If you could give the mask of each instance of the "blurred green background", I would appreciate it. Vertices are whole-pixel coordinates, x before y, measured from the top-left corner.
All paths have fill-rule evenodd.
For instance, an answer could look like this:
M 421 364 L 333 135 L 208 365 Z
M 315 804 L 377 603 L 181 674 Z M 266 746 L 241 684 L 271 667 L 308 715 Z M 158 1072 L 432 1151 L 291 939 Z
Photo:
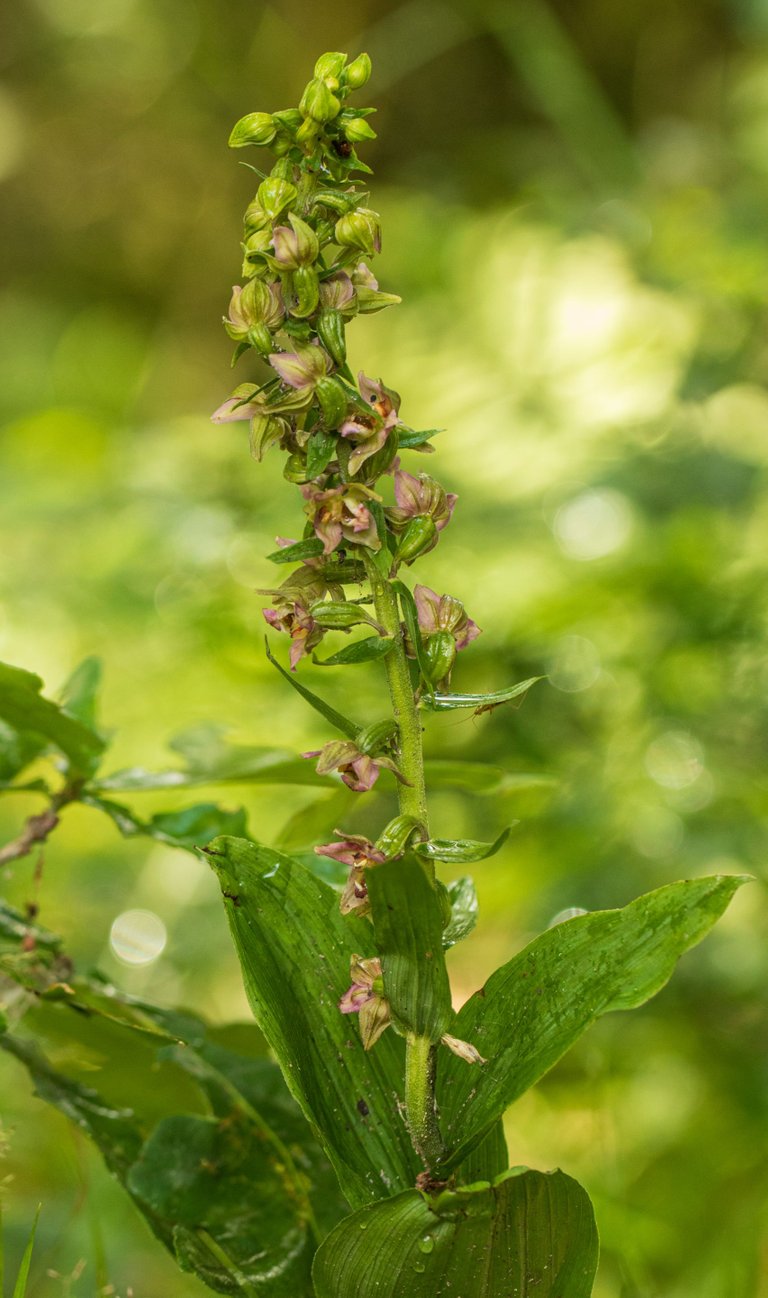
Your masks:
M 259 587 L 275 579 L 262 555 L 303 523 L 298 495 L 282 481 L 278 461 L 251 462 L 243 425 L 211 426 L 208 413 L 230 392 L 230 345 L 219 322 L 239 273 L 240 219 L 254 180 L 225 145 L 231 124 L 246 111 L 292 106 L 322 50 L 370 51 L 375 75 L 359 101 L 378 104 L 372 204 L 384 217 L 381 287 L 403 294 L 403 306 L 351 325 L 352 362 L 402 391 L 404 419 L 414 427 L 445 426 L 431 470 L 462 499 L 440 549 L 419 565 L 418 580 L 461 597 L 486 633 L 461 660 L 453 685 L 477 690 L 548 672 L 520 709 L 429 722 L 426 750 L 550 776 L 552 783 L 492 798 L 442 793 L 432 799 L 434 833 L 489 838 L 512 817 L 522 821 L 502 854 L 474 868 L 482 907 L 479 930 L 450 956 L 459 999 L 563 909 L 609 907 L 681 876 L 746 870 L 756 876 L 702 948 L 686 957 L 671 986 L 643 1011 L 606 1018 L 508 1117 L 511 1161 L 566 1168 L 594 1197 L 604 1246 L 595 1298 L 764 1298 L 768 1293 L 766 823 L 768 416 L 765 286 L 768 274 L 768 5 L 765 0 L 521 0 L 263 4 L 248 0 L 18 0 L 1 17 L 0 166 L 6 219 L 1 251 L 0 657 L 40 673 L 53 692 L 80 658 L 94 652 L 105 660 L 104 723 L 115 732 L 112 766 L 167 763 L 166 740 L 177 730 L 215 719 L 238 741 L 308 748 L 331 737 L 264 662 Z M 192 856 L 121 839 L 94 812 L 73 807 L 49 846 L 39 898 L 42 922 L 66 934 L 72 955 L 161 1004 L 186 1003 L 223 1022 L 248 1016 L 214 881 Z M 44 1203 L 30 1293 L 35 1298 L 202 1295 L 202 1285 L 179 1274 L 82 1140 L 39 1102 L 16 1064 L 0 1060 L 8 1249 L 17 1259 L 37 1201 Z M 164 953 L 143 967 L 121 966 L 108 941 L 113 918 L 133 906 L 154 911 L 169 930 Z M 241 788 L 214 791 L 228 806 L 246 805 L 253 835 L 271 842 L 314 793 Z M 358 714 L 377 717 L 384 687 L 377 667 L 304 676 L 338 702 L 359 687 Z M 344 816 L 345 829 L 376 828 L 393 806 L 391 788 Z M 15 795 L 0 806 L 0 841 L 10 838 L 38 803 Z M 5 893 L 20 906 L 35 893 L 30 859 L 4 879 Z M 170 806 L 168 796 L 136 795 L 141 813 Z

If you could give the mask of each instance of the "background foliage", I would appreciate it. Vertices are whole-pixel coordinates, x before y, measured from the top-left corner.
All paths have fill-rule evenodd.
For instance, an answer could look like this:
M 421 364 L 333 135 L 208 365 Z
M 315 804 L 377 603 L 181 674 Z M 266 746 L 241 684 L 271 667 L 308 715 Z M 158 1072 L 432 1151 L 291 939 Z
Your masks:
M 352 326 L 352 360 L 402 391 L 404 417 L 415 427 L 441 426 L 439 479 L 462 495 L 456 520 L 425 574 L 432 585 L 459 595 L 486 633 L 459 664 L 454 688 L 489 688 L 548 671 L 522 706 L 475 719 L 430 718 L 426 755 L 471 757 L 552 780 L 482 798 L 442 792 L 432 800 L 435 833 L 491 839 L 511 816 L 521 821 L 501 854 L 477 866 L 481 927 L 449 957 L 460 998 L 566 907 L 608 907 L 680 876 L 747 870 L 757 876 L 659 999 L 635 1015 L 607 1017 L 508 1117 L 512 1161 L 567 1168 L 593 1195 L 604 1242 L 596 1298 L 752 1298 L 767 1295 L 766 1148 L 765 669 L 764 556 L 768 526 L 765 305 L 768 126 L 768 8 L 759 0 L 649 2 L 412 0 L 403 4 L 216 4 L 207 0 L 23 0 L 3 14 L 0 162 L 6 213 L 0 310 L 1 503 L 0 656 L 39 672 L 54 689 L 87 652 L 106 660 L 104 722 L 115 730 L 113 765 L 160 764 L 173 732 L 217 720 L 239 741 L 310 748 L 327 738 L 264 661 L 258 587 L 273 579 L 262 554 L 302 519 L 273 462 L 251 466 L 241 426 L 211 427 L 207 415 L 227 393 L 230 345 L 218 323 L 239 268 L 239 222 L 253 184 L 225 147 L 230 125 L 245 112 L 291 104 L 322 49 L 370 50 L 379 141 L 369 150 L 386 237 L 378 277 L 405 305 Z M 97 962 L 128 990 L 228 1021 L 248 1016 L 214 881 L 189 853 L 120 839 L 95 812 L 67 810 L 36 884 L 31 860 L 16 866 L 4 889 L 18 905 L 37 895 L 44 924 L 64 933 L 81 966 Z M 29 1292 L 35 1298 L 204 1293 L 198 1282 L 179 1276 L 82 1141 L 36 1099 L 14 1060 L 0 1059 L 9 1252 L 20 1258 L 38 1200 L 44 1201 Z M 316 793 L 228 787 L 215 792 L 269 842 Z M 120 964 L 108 939 L 114 917 L 133 906 L 154 912 L 168 929 L 163 954 L 140 967 Z M 320 812 L 320 828 L 370 826 L 364 806 Z M 383 679 L 375 664 L 354 669 L 372 718 Z M 20 798 L 1 807 L 3 841 L 34 807 Z M 170 802 L 144 793 L 134 803 L 143 816 Z M 332 696 L 350 683 L 322 677 Z

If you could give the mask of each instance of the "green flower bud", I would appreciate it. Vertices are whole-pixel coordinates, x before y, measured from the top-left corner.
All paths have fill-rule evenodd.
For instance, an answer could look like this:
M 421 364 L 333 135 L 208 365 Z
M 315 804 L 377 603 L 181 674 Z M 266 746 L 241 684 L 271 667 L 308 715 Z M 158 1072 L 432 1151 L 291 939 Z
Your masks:
M 426 638 L 425 651 L 428 665 L 427 674 L 429 684 L 434 687 L 438 687 L 449 678 L 456 657 L 457 649 L 453 635 L 448 631 L 438 631 Z
M 360 117 L 353 117 L 349 120 L 344 122 L 343 129 L 344 135 L 349 142 L 353 144 L 377 138 L 376 132 L 368 124 L 364 118 Z
M 319 379 L 315 391 L 323 413 L 323 417 L 327 428 L 331 430 L 337 429 L 344 419 L 347 409 L 347 398 L 344 390 L 336 379 L 330 376 Z
M 279 128 L 287 132 L 290 137 L 294 138 L 298 129 L 301 125 L 303 120 L 302 115 L 297 109 L 288 109 L 286 110 L 280 110 L 272 114 L 272 118 Z
M 375 843 L 375 849 L 385 854 L 388 859 L 392 859 L 403 854 L 408 846 L 413 835 L 417 834 L 419 839 L 426 838 L 426 829 L 416 817 L 407 814 L 398 816 L 388 823 Z
M 323 124 L 333 120 L 341 110 L 340 100 L 336 97 L 323 80 L 315 78 L 307 85 L 299 105 L 300 110 L 304 116 L 310 118 L 316 123 Z
M 393 717 L 370 725 L 358 734 L 356 741 L 359 749 L 364 753 L 374 755 L 387 745 L 397 735 L 398 727 Z
M 332 78 L 338 80 L 342 73 L 347 61 L 347 55 L 339 52 L 329 52 L 322 55 L 317 61 L 314 68 L 315 78 L 320 79 Z
M 267 228 L 258 230 L 249 235 L 243 244 L 244 256 L 244 275 L 250 276 L 266 273 L 268 266 L 263 254 L 271 249 L 271 233 Z
M 276 157 L 281 159 L 290 152 L 293 146 L 293 140 L 286 134 L 277 135 L 271 147 Z
M 433 518 L 428 515 L 422 515 L 411 519 L 406 528 L 399 542 L 395 556 L 395 562 L 400 563 L 411 564 L 416 558 L 432 549 L 436 545 L 438 537 L 438 530 Z
M 306 462 L 304 457 L 295 453 L 289 456 L 285 464 L 283 472 L 283 476 L 290 482 L 298 484 L 304 484 L 308 481 L 306 469 Z
M 312 198 L 312 207 L 321 205 L 341 215 L 345 214 L 355 207 L 357 199 L 356 194 L 346 194 L 331 190 L 318 190 Z
M 344 74 L 344 78 L 347 85 L 353 89 L 358 89 L 365 85 L 369 79 L 371 74 L 372 68 L 370 57 L 367 53 L 361 53 L 355 60 L 347 66 Z
M 341 601 L 320 601 L 310 606 L 310 615 L 317 624 L 325 629 L 345 630 L 360 624 L 371 624 L 371 619 L 361 606 Z
M 325 309 L 320 311 L 315 322 L 317 334 L 326 350 L 337 365 L 343 365 L 346 359 L 346 344 L 343 320 L 339 311 L 334 309 Z
M 274 340 L 270 331 L 266 324 L 261 322 L 252 326 L 249 330 L 247 336 L 248 342 L 262 355 L 267 356 L 274 351 Z M 261 280 L 255 280 L 251 283 L 261 283 Z
M 337 222 L 335 228 L 335 240 L 340 247 L 358 250 L 369 256 L 381 251 L 381 230 L 379 215 L 371 209 L 359 208 L 341 217 Z
M 309 151 L 320 135 L 321 126 L 311 118 L 307 117 L 303 122 L 296 134 L 296 143 L 300 145 L 305 151 Z
M 248 206 L 244 214 L 244 226 L 247 235 L 255 231 L 265 229 L 271 225 L 270 219 L 257 198 L 254 198 Z
M 298 191 L 292 183 L 280 177 L 270 177 L 259 186 L 257 193 L 257 199 L 270 221 L 275 222 L 283 211 L 294 204 L 298 198 Z
M 292 213 L 289 214 L 290 229 L 282 225 L 276 227 L 273 233 L 273 242 L 275 253 L 275 260 L 283 270 L 293 270 L 313 264 L 319 255 L 319 241 L 313 228 Z
M 228 141 L 229 147 L 238 148 L 251 144 L 262 146 L 268 145 L 274 140 L 277 130 L 271 114 L 261 112 L 255 112 L 246 115 L 238 121 L 232 131 Z
M 311 315 L 316 309 L 319 299 L 319 283 L 317 271 L 312 266 L 303 266 L 292 272 L 288 278 L 288 309 L 291 315 L 303 319 Z
M 270 172 L 270 178 L 283 180 L 293 184 L 294 168 L 294 163 L 287 157 L 279 157 L 273 166 Z

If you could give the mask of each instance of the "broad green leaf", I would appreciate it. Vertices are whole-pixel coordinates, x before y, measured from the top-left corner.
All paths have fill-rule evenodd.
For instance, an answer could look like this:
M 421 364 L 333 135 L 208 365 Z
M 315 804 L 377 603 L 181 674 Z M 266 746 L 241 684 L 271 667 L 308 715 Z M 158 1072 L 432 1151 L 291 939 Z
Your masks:
M 99 810 L 109 816 L 122 834 L 126 837 L 147 836 L 172 846 L 193 852 L 219 834 L 228 833 L 247 837 L 246 812 L 241 808 L 231 811 L 219 807 L 212 803 L 201 803 L 178 811 L 154 814 L 149 820 L 144 821 L 130 809 L 119 803 L 86 792 L 81 799 L 84 804 Z
M 267 554 L 266 558 L 276 564 L 283 564 L 299 562 L 305 559 L 319 557 L 323 552 L 324 547 L 322 541 L 315 537 L 310 537 Z
M 312 1243 L 303 1205 L 288 1172 L 282 1172 L 277 1148 L 270 1149 L 269 1134 L 255 1126 L 241 1109 L 235 1108 L 224 1118 L 209 1118 L 181 1113 L 164 1119 L 156 1126 L 127 1174 L 127 1188 L 151 1215 L 171 1224 L 177 1258 L 184 1269 L 194 1269 L 209 1286 L 225 1293 L 259 1292 L 263 1286 L 275 1298 L 299 1298 L 310 1293 L 309 1277 Z
M 602 1013 L 636 1007 L 654 995 L 669 979 L 680 956 L 708 932 L 746 877 L 721 876 L 674 883 L 644 896 L 620 910 L 597 912 L 569 920 L 547 931 L 492 975 L 482 990 L 473 995 L 455 1018 L 450 1034 L 471 1042 L 488 1061 L 480 1068 L 469 1068 L 453 1055 L 441 1060 L 438 1088 L 443 1134 L 450 1151 L 443 1167 L 446 1171 L 461 1161 L 509 1105 L 540 1078 Z
M 66 681 L 60 692 L 60 702 L 65 711 L 78 719 L 93 730 L 97 731 L 97 700 L 102 677 L 102 669 L 100 660 L 92 656 L 82 661 Z
M 425 774 L 429 787 L 455 787 L 482 795 L 499 795 L 538 788 L 552 788 L 556 783 L 554 777 L 544 774 L 506 771 L 500 767 L 481 763 L 448 759 L 426 759 L 425 764 Z
M 491 1128 L 485 1137 L 468 1155 L 456 1169 L 454 1175 L 456 1183 L 460 1185 L 469 1185 L 479 1181 L 492 1180 L 509 1169 L 509 1157 L 505 1135 L 503 1119 L 499 1119 Z
M 346 646 L 326 659 L 319 659 L 313 656 L 313 662 L 319 666 L 325 666 L 350 665 L 382 659 L 392 650 L 395 640 L 374 635 L 355 642 Z
M 466 864 L 490 858 L 497 853 L 507 840 L 512 826 L 508 826 L 493 842 L 483 842 L 472 840 L 432 840 L 414 845 L 414 851 L 423 859 L 454 864 Z M 516 821 L 512 824 L 520 823 Z
M 493 1184 L 481 1183 L 444 1192 L 432 1200 L 415 1189 L 359 1211 L 342 1221 L 317 1252 L 312 1274 L 318 1298 L 590 1298 L 598 1258 L 598 1240 L 591 1204 L 582 1186 L 559 1171 L 544 1173 L 516 1168 L 497 1178 Z
M 447 890 L 451 905 L 451 917 L 442 935 L 443 949 L 448 949 L 467 936 L 476 926 L 478 914 L 478 904 L 474 881 L 467 875 L 447 885 Z
M 105 740 L 91 728 L 53 702 L 43 697 L 41 693 L 43 682 L 37 675 L 0 662 L 0 719 L 22 735 L 38 736 L 59 749 L 68 760 L 71 775 L 76 778 L 90 775 L 97 767 L 105 746 Z
M 185 767 L 158 771 L 149 771 L 143 768 L 129 768 L 90 782 L 89 788 L 96 791 L 125 792 L 167 788 L 182 788 L 221 783 L 298 784 L 329 789 L 336 782 L 317 775 L 312 764 L 297 757 L 287 750 L 232 744 L 226 740 L 224 727 L 205 723 L 174 737 L 169 746 L 185 758 Z
M 13 1298 L 25 1298 L 37 1227 L 42 1205 L 38 1205 L 27 1243 L 22 1258 L 13 1291 Z M 2 1276 L 0 1272 L 0 1285 L 2 1282 Z
M 265 641 L 267 658 L 270 662 L 288 682 L 308 703 L 337 729 L 348 738 L 352 739 L 356 738 L 360 727 L 337 711 L 305 686 L 294 676 L 280 665 L 271 653 L 268 642 Z
M 501 690 L 480 694 L 472 694 L 450 693 L 446 694 L 436 693 L 432 696 L 425 696 L 420 702 L 420 707 L 432 711 L 441 711 L 471 708 L 478 713 L 492 710 L 496 707 L 522 696 L 536 683 L 544 678 L 538 675 Z
M 372 929 L 366 921 L 339 915 L 337 894 L 294 859 L 242 839 L 216 838 L 205 854 L 218 876 L 248 995 L 256 1020 L 281 1065 L 289 1087 L 318 1136 L 336 1170 L 342 1189 L 350 1202 L 357 1206 L 411 1184 L 420 1168 L 398 1109 L 403 1077 L 403 1042 L 392 1032 L 387 1032 L 367 1056 L 363 1050 L 356 1022 L 338 1011 L 338 1001 L 350 984 L 349 965 L 351 954 L 371 955 Z
M 450 986 L 443 956 L 443 934 L 444 918 L 437 890 L 427 868 L 410 851 L 395 859 L 384 862 L 366 873 L 377 950 L 381 958 L 385 997 L 389 1002 L 393 1020 L 402 1031 L 412 1032 L 435 1043 L 448 1031 L 452 1015 Z

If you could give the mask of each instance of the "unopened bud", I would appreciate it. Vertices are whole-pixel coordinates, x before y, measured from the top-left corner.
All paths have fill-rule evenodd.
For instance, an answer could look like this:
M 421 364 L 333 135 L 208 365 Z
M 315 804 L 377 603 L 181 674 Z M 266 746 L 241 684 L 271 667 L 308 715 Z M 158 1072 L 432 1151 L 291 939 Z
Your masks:
M 251 144 L 262 146 L 270 145 L 278 131 L 271 115 L 263 112 L 255 112 L 246 115 L 239 120 L 233 129 L 229 138 L 229 147 L 238 148 Z
M 258 230 L 265 229 L 271 225 L 270 219 L 257 198 L 254 198 L 248 206 L 244 214 L 244 224 L 246 235 Z
M 259 187 L 257 194 L 257 199 L 270 221 L 275 222 L 284 210 L 294 204 L 298 197 L 298 191 L 292 183 L 278 176 L 269 176 Z
M 358 250 L 369 256 L 381 251 L 381 228 L 378 214 L 371 209 L 359 208 L 341 217 L 337 222 L 335 228 L 335 240 L 340 247 Z
M 371 59 L 367 53 L 362 53 L 345 68 L 344 78 L 347 85 L 354 89 L 361 88 L 369 80 L 372 68 L 371 63 Z
M 318 336 L 323 345 L 337 365 L 343 365 L 346 359 L 346 344 L 344 326 L 340 311 L 333 309 L 324 309 L 318 315 L 315 323 Z
M 344 121 L 343 126 L 344 135 L 349 142 L 354 144 L 377 138 L 376 133 L 363 117 L 351 116 L 349 119 Z
M 325 629 L 344 630 L 360 624 L 371 624 L 372 620 L 361 606 L 341 601 L 321 601 L 310 606 L 310 615 L 317 624 Z
M 306 461 L 304 457 L 295 453 L 288 457 L 284 466 L 283 475 L 287 481 L 298 484 L 304 484 L 308 481 L 306 467 Z
M 309 151 L 319 137 L 321 130 L 320 124 L 310 117 L 306 117 L 297 131 L 296 136 L 296 143 L 302 147 L 305 151 Z
M 319 378 L 316 387 L 315 392 L 321 407 L 325 424 L 329 430 L 337 429 L 344 420 L 347 410 L 347 396 L 337 379 L 330 377 Z
M 398 734 L 398 725 L 392 718 L 375 723 L 367 727 L 358 734 L 356 742 L 361 752 L 374 755 L 387 745 Z
M 347 55 L 339 52 L 328 52 L 319 57 L 314 68 L 315 78 L 320 79 L 333 78 L 338 80 L 343 72 L 347 59 Z
M 396 562 L 410 565 L 417 557 L 430 551 L 436 545 L 438 538 L 438 529 L 433 519 L 428 515 L 422 515 L 411 519 L 400 539 L 395 556 Z
M 301 319 L 308 317 L 315 311 L 319 298 L 319 284 L 317 271 L 311 266 L 301 266 L 290 275 L 290 290 L 289 309 L 291 314 Z
M 387 824 L 375 844 L 375 849 L 385 854 L 388 859 L 392 859 L 403 854 L 415 834 L 420 839 L 426 838 L 426 830 L 422 823 L 415 817 L 411 815 L 399 815 Z
M 291 212 L 289 216 L 290 228 L 282 225 L 275 227 L 273 234 L 273 243 L 276 260 L 282 269 L 293 270 L 313 264 L 319 255 L 319 242 L 316 234 L 312 227 Z
M 426 673 L 430 686 L 438 687 L 449 678 L 455 661 L 457 651 L 454 637 L 450 632 L 442 630 L 432 634 L 426 639 L 425 652 L 427 663 Z
M 299 108 L 303 115 L 320 124 L 326 123 L 334 119 L 340 111 L 341 107 L 340 100 L 336 97 L 323 80 L 315 78 L 307 86 L 300 102 Z
M 251 455 L 258 461 L 262 460 L 267 449 L 280 440 L 287 427 L 285 420 L 264 414 L 262 415 L 254 415 L 251 421 L 250 438 L 250 445 Z

